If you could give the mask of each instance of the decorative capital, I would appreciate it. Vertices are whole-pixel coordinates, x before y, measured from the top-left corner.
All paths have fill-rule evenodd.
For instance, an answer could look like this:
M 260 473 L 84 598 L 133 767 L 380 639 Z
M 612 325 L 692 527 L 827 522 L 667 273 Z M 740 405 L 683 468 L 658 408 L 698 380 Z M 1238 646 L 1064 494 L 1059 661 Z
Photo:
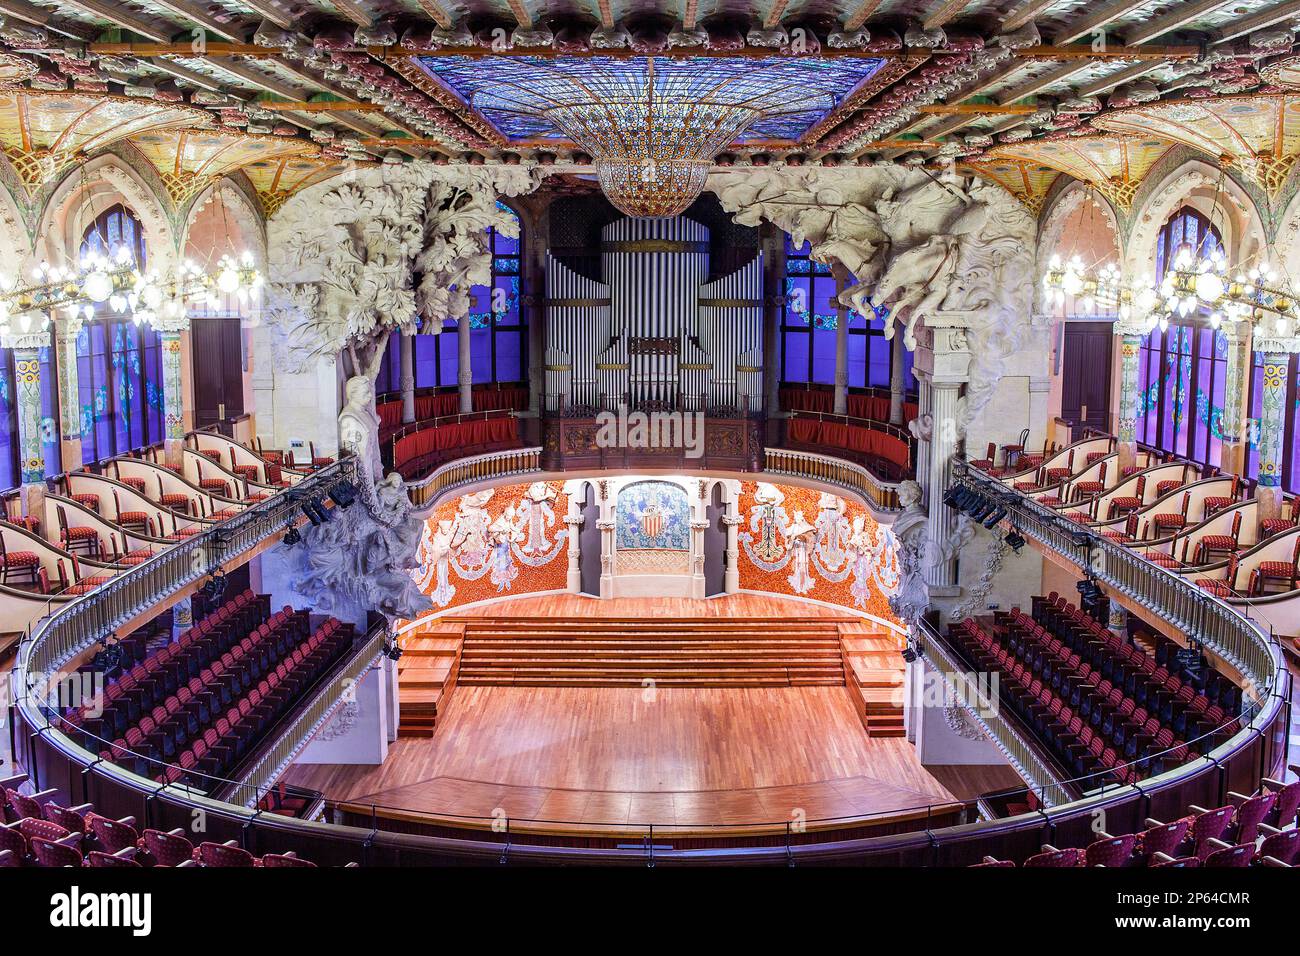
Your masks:
M 16 351 L 33 350 L 46 347 L 51 344 L 51 337 L 48 331 L 39 331 L 20 334 L 12 334 L 0 336 L 0 347 Z

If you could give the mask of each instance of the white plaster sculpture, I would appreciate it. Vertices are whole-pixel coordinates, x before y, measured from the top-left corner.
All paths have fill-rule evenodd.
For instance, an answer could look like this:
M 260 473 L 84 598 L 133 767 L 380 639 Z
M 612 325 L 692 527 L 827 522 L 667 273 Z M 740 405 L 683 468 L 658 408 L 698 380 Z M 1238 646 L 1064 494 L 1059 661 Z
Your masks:
M 809 242 L 814 260 L 843 264 L 859 283 L 850 300 L 865 315 L 871 305 L 887 307 L 893 320 L 903 326 L 906 347 L 915 349 L 917 328 L 928 323 L 964 326 L 972 359 L 969 384 L 958 411 L 958 438 L 991 398 L 1007 359 L 1019 349 L 1023 335 L 1030 325 L 1035 221 L 1005 189 L 976 179 L 970 182 L 953 172 L 935 173 L 901 166 L 883 165 L 868 167 L 772 167 L 717 171 L 707 184 L 738 223 L 753 226 L 766 219 L 791 235 L 795 243 Z
M 909 626 L 915 625 L 930 603 L 924 577 L 928 547 L 927 523 L 928 517 L 925 507 L 923 490 L 916 481 L 906 480 L 899 484 L 898 496 L 902 511 L 893 523 L 892 530 L 898 544 L 898 556 L 900 579 L 897 592 L 889 598 L 890 609 Z

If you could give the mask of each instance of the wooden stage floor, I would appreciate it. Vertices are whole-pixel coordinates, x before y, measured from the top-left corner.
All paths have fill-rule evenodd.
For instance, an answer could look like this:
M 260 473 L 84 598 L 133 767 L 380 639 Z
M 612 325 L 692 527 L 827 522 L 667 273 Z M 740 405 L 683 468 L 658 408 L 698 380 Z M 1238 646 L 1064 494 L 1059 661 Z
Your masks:
M 868 738 L 845 687 L 695 688 L 462 686 L 455 688 L 431 738 L 402 737 L 391 748 L 383 766 L 293 765 L 283 780 L 322 791 L 330 800 L 399 809 L 427 818 L 508 816 L 512 820 L 614 826 L 743 826 L 866 816 L 954 802 L 954 794 L 920 764 L 912 745 L 903 738 Z M 841 612 L 777 598 L 701 601 L 590 601 L 565 596 L 510 600 L 483 609 L 496 615 L 585 613 L 600 617 L 640 613 L 685 616 L 791 614 L 839 617 Z

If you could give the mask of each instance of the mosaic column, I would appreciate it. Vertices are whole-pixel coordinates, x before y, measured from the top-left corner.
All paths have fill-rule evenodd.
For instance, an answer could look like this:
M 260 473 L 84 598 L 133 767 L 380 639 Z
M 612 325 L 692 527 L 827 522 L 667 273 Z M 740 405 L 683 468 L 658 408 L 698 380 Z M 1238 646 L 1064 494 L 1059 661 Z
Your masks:
M 581 594 L 581 579 L 580 560 L 581 556 L 580 541 L 580 530 L 584 520 L 583 516 L 578 512 L 578 505 L 570 498 L 570 512 L 563 520 L 567 530 L 566 540 L 568 557 L 566 586 L 569 593 Z
M 414 364 L 413 359 L 413 333 L 402 331 L 400 335 L 400 370 L 399 384 L 402 400 L 402 423 L 414 423 L 416 418 Z
M 1263 387 L 1259 442 L 1259 461 L 1257 495 L 1258 501 L 1257 513 L 1260 520 L 1277 517 L 1280 511 L 1282 499 L 1281 479 L 1289 354 L 1277 352 L 1265 352 L 1263 366 Z
M 723 518 L 723 523 L 726 528 L 727 539 L 726 552 L 726 563 L 724 581 L 724 591 L 729 594 L 738 593 L 740 589 L 739 566 L 738 528 L 744 521 L 743 517 L 735 513 L 738 503 L 734 500 L 730 500 L 726 506 L 727 513 Z
M 1240 475 L 1245 473 L 1247 443 L 1245 434 L 1246 424 L 1244 403 L 1250 358 L 1247 339 L 1244 330 L 1233 328 L 1223 330 L 1228 346 L 1225 370 L 1224 404 L 1221 417 L 1220 430 L 1222 437 L 1221 468 L 1224 472 Z
M 56 329 L 55 341 L 58 358 L 58 394 L 62 458 L 68 469 L 78 466 L 82 462 L 81 441 L 81 416 L 79 390 L 77 351 L 77 343 L 84 321 L 78 317 L 59 322 Z
M 1117 428 L 1117 450 L 1119 457 L 1118 463 L 1121 473 L 1136 462 L 1136 421 L 1138 413 L 1139 389 L 1139 364 L 1141 337 L 1126 330 L 1117 323 L 1117 329 L 1120 333 L 1120 353 L 1121 357 L 1119 410 Z
M 183 462 L 182 452 L 184 437 L 182 377 L 181 373 L 182 357 L 181 333 L 189 327 L 188 318 L 177 320 L 160 320 L 156 327 L 160 334 L 164 408 L 164 458 L 167 466 L 174 469 L 181 469 Z
M 33 334 L 6 336 L 0 340 L 0 346 L 14 350 L 15 385 L 17 404 L 19 455 L 21 482 L 21 502 L 24 515 L 43 517 L 45 481 L 45 466 L 41 428 L 42 417 L 40 349 L 50 346 L 50 336 L 47 331 Z
M 458 380 L 460 413 L 465 414 L 473 411 L 472 385 L 473 380 L 470 323 L 470 316 L 464 315 L 459 318 L 457 327 L 458 343 Z

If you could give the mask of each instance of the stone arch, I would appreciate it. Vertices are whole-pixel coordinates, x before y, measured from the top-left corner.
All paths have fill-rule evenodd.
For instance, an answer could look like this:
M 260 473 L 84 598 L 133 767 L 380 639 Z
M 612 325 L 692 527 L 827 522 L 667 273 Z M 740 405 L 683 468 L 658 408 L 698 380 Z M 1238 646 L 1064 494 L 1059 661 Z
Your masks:
M 1070 180 L 1065 186 L 1055 192 L 1044 209 L 1039 225 L 1035 275 L 1042 276 L 1053 255 L 1060 255 L 1063 260 L 1077 251 L 1087 268 L 1095 268 L 1109 262 L 1120 264 L 1124 256 L 1119 218 L 1110 202 L 1088 184 L 1077 180 Z M 1041 300 L 1042 292 L 1041 284 L 1035 284 L 1035 295 L 1039 299 L 1038 312 L 1052 311 Z M 1065 311 L 1072 311 L 1068 302 Z M 1067 234 L 1072 240 L 1066 242 Z
M 37 252 L 52 263 L 75 262 L 79 254 L 81 240 L 85 230 L 98 214 L 115 203 L 121 203 L 133 211 L 142 224 L 150 267 L 166 273 L 175 262 L 177 255 L 176 235 L 164 201 L 137 171 L 132 169 L 116 155 L 106 154 L 89 161 L 66 174 L 50 192 L 39 221 Z
M 24 209 L 7 187 L 8 177 L 0 173 L 0 244 L 6 252 L 14 257 L 0 264 L 0 271 L 11 275 L 28 267 L 32 252 L 32 241 L 27 226 L 27 220 Z M 7 166 L 7 160 L 0 159 Z
M 1193 158 L 1180 164 L 1144 190 L 1134 211 L 1126 247 L 1125 268 L 1128 275 L 1140 277 L 1153 273 L 1157 234 L 1171 216 L 1184 206 L 1190 206 L 1210 218 L 1222 234 L 1225 248 L 1232 251 L 1232 266 L 1239 266 L 1262 254 L 1268 234 L 1264 218 L 1252 196 L 1234 176 L 1209 162 Z
M 214 250 L 218 255 L 225 250 L 235 254 L 247 250 L 252 252 L 259 267 L 265 271 L 267 259 L 267 240 L 266 223 L 259 205 L 248 194 L 238 181 L 231 177 L 224 177 L 203 190 L 189 207 L 183 222 L 179 245 L 182 256 L 188 254 L 192 230 L 199 217 L 215 202 L 221 203 L 225 211 L 239 228 L 239 234 L 243 241 L 240 249 Z

